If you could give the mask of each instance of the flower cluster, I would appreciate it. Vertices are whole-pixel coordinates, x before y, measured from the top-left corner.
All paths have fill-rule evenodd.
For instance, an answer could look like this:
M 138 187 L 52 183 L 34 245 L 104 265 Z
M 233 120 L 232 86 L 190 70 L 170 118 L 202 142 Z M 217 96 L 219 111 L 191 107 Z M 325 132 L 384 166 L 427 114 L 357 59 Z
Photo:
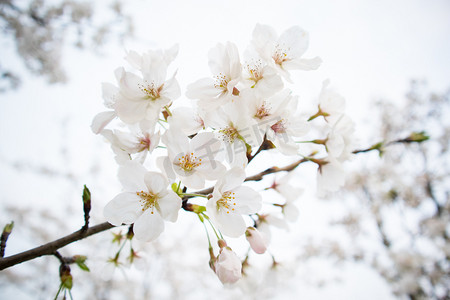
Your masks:
M 211 75 L 189 84 L 185 94 L 188 99 L 180 99 L 181 93 L 175 72 L 170 73 L 169 69 L 178 52 L 178 45 L 166 50 L 149 51 L 142 54 L 130 51 L 125 58 L 133 71 L 120 68 L 115 71 L 117 85 L 103 83 L 104 103 L 108 110 L 97 115 L 93 120 L 92 129 L 95 133 L 103 135 L 110 144 L 119 165 L 119 179 L 125 189 L 105 206 L 104 215 L 112 225 L 132 224 L 136 239 L 152 242 L 164 231 L 164 221 L 176 222 L 180 208 L 197 214 L 201 222 L 210 227 L 219 242 L 219 254 L 216 258 L 206 229 L 210 244 L 211 266 L 223 283 L 235 283 L 244 272 L 241 261 L 226 243 L 223 235 L 235 238 L 245 235 L 255 253 L 264 253 L 270 241 L 270 226 L 287 228 L 287 222 L 295 221 L 299 214 L 294 201 L 302 194 L 300 189 L 288 182 L 293 180 L 290 172 L 268 187 L 285 197 L 285 203 L 271 203 L 271 207 L 280 208 L 279 213 L 264 211 L 262 194 L 248 185 L 245 169 L 252 159 L 264 149 L 299 159 L 296 166 L 276 171 L 291 171 L 303 161 L 318 164 L 318 190 L 323 191 L 335 191 L 343 182 L 341 163 L 350 157 L 353 123 L 344 113 L 344 99 L 329 88 L 326 80 L 318 98 L 317 112 L 310 115 L 299 104 L 298 98 L 288 86 L 293 83 L 292 70 L 316 70 L 321 64 L 321 58 L 303 58 L 309 43 L 308 33 L 296 26 L 290 28 L 279 35 L 270 26 L 257 24 L 253 32 L 251 42 L 242 58 L 236 45 L 230 42 L 219 44 L 209 51 L 209 63 Z M 205 198 L 204 205 L 193 204 L 188 201 L 195 197 Z M 319 131 L 322 137 L 306 141 L 309 134 Z M 302 148 L 306 143 L 319 149 Z M 204 189 L 207 183 L 214 184 L 210 189 Z M 181 104 L 187 102 L 193 105 L 186 107 Z

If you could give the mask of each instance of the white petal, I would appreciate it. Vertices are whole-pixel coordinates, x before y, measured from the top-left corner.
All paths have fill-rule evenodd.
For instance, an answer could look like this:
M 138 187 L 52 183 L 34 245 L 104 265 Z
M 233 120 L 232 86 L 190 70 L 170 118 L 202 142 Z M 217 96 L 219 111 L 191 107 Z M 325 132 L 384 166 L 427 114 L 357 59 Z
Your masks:
M 216 216 L 215 220 L 220 231 L 224 234 L 230 237 L 238 237 L 244 234 L 246 229 L 246 225 L 244 220 L 242 216 L 238 214 L 234 213 L 227 213 L 220 211 Z
M 295 58 L 302 56 L 308 48 L 309 40 L 309 34 L 297 26 L 293 26 L 282 33 L 279 38 L 278 42 L 282 47 L 284 46 L 289 47 L 289 52 L 292 57 Z
M 158 200 L 158 204 L 161 214 L 161 215 L 164 219 L 169 221 L 174 222 L 177 220 L 179 210 L 180 210 L 182 203 L 182 202 L 179 196 L 177 195 L 172 191 L 168 191 L 168 194 Z
M 244 214 L 248 214 L 257 213 L 261 209 L 262 205 L 262 198 L 260 194 L 251 188 L 245 186 L 241 186 L 232 190 L 235 194 L 234 196 L 236 199 L 236 209 L 239 213 Z
M 287 70 L 303 70 L 307 71 L 314 70 L 318 69 L 322 63 L 322 59 L 319 57 L 314 57 L 316 58 L 308 59 L 297 59 L 289 61 L 287 61 L 283 63 L 283 67 Z
M 163 232 L 164 228 L 164 222 L 160 215 L 156 210 L 152 211 L 151 209 L 147 209 L 136 221 L 133 227 L 133 231 L 137 239 L 143 241 L 153 241 Z
M 146 118 L 147 114 L 147 110 L 149 106 L 149 102 L 145 101 L 132 101 L 126 98 L 122 97 L 115 103 L 115 109 L 117 114 L 122 121 L 128 124 L 131 124 L 139 122 Z
M 116 116 L 116 113 L 113 111 L 106 111 L 100 113 L 95 116 L 91 124 L 91 129 L 95 134 L 99 134 Z
M 227 172 L 222 179 L 219 180 L 216 185 L 218 191 L 222 193 L 229 191 L 238 187 L 243 183 L 246 177 L 246 175 L 244 169 L 238 167 L 234 167 L 228 171 Z
M 215 180 L 222 177 L 223 175 L 226 171 L 226 167 L 220 162 L 216 160 L 208 161 L 210 160 L 203 160 L 200 166 L 196 167 L 196 171 L 201 173 L 205 178 L 206 179 L 211 180 Z
M 140 203 L 140 197 L 134 193 L 130 192 L 125 192 L 118 195 L 111 200 L 104 208 L 103 212 L 104 216 L 108 222 L 116 226 L 123 224 L 130 224 L 136 221 L 136 220 L 142 213 L 142 207 Z
M 189 174 L 184 174 L 188 176 L 186 176 L 181 178 L 181 181 L 186 187 L 194 189 L 200 189 L 204 188 L 205 184 L 205 179 L 203 175 L 199 172 L 197 172 L 194 170 Z
M 152 192 L 154 194 L 158 194 L 167 188 L 169 184 L 167 180 L 161 173 L 153 172 L 146 172 L 144 176 L 144 181 L 148 189 L 148 191 Z
M 194 152 L 197 157 L 204 159 L 213 160 L 217 154 L 219 150 L 221 145 L 219 140 L 215 138 L 214 134 L 210 132 L 206 133 L 200 133 L 195 136 L 190 142 L 190 149 Z
M 204 79 L 200 79 L 193 83 L 187 86 L 186 96 L 191 99 L 209 99 L 214 98 L 220 95 L 223 91 L 223 90 L 215 88 L 214 86 L 215 82 L 212 78 L 202 78 Z
M 144 176 L 147 171 L 142 165 L 137 162 L 133 161 L 129 161 L 123 165 L 119 168 L 118 176 L 119 180 L 126 191 L 132 192 L 136 192 L 147 189 L 144 180 Z

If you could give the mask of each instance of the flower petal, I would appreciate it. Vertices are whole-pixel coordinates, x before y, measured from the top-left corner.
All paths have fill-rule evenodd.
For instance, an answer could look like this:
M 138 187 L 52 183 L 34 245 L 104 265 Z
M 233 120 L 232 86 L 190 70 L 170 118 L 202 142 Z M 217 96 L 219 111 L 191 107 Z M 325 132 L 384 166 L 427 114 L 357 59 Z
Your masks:
M 126 191 L 132 192 L 136 192 L 147 189 L 144 180 L 144 176 L 147 171 L 142 165 L 137 162 L 133 161 L 128 162 L 123 164 L 119 169 L 118 176 L 119 180 Z
M 144 176 L 144 181 L 149 191 L 154 194 L 158 194 L 167 188 L 169 184 L 168 180 L 160 173 L 154 172 L 146 172 Z
M 168 194 L 158 200 L 158 204 L 161 215 L 164 219 L 169 221 L 174 222 L 177 220 L 178 215 L 178 211 L 180 210 L 182 203 L 180 197 L 173 192 L 174 191 L 168 191 Z
M 104 208 L 103 213 L 107 221 L 113 225 L 118 226 L 122 224 L 130 224 L 136 221 L 136 220 L 142 213 L 142 208 L 140 204 L 140 197 L 134 193 L 130 192 L 125 192 L 118 195 L 111 200 Z
M 133 231 L 137 239 L 143 241 L 153 241 L 163 232 L 164 228 L 164 222 L 160 215 L 156 210 L 152 211 L 151 209 L 147 209 L 136 221 L 133 227 Z
M 227 171 L 227 172 L 222 179 L 219 180 L 216 185 L 218 190 L 222 193 L 229 191 L 238 187 L 243 183 L 246 177 L 245 171 L 241 168 L 237 167 L 235 167 Z
M 235 194 L 234 196 L 236 199 L 236 209 L 239 213 L 244 214 L 250 214 L 258 212 L 262 206 L 262 199 L 260 194 L 251 188 L 245 186 L 241 186 L 232 190 Z
M 95 134 L 99 134 L 116 116 L 116 113 L 113 111 L 106 111 L 100 113 L 95 116 L 91 124 L 91 129 Z

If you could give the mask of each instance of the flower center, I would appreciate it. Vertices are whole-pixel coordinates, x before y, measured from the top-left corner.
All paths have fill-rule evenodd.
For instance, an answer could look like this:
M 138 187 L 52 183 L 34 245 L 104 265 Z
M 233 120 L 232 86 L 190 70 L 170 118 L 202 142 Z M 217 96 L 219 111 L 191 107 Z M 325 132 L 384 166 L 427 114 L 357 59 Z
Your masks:
M 246 65 L 246 68 L 250 76 L 250 79 L 254 81 L 255 83 L 256 84 L 259 80 L 263 78 L 262 68 L 262 64 L 260 59 L 258 59 L 258 60 L 250 62 Z
M 239 133 L 237 129 L 232 126 L 234 125 L 231 125 L 219 131 L 222 135 L 223 139 L 223 141 L 230 143 L 233 143 L 235 139 L 239 136 Z
M 139 89 L 144 93 L 146 94 L 147 98 L 153 100 L 153 101 L 159 98 L 164 85 L 163 83 L 161 86 L 157 87 L 154 81 L 153 80 L 150 84 L 146 81 L 145 80 L 145 84 L 138 84 Z
M 286 133 L 286 123 L 284 119 L 281 119 L 273 125 L 272 124 L 271 128 L 275 133 Z
M 149 150 L 151 143 L 150 137 L 147 135 L 140 137 L 137 146 L 137 151 L 140 152 L 144 151 L 145 150 Z
M 225 209 L 227 214 L 231 213 L 230 212 L 230 207 L 231 209 L 231 211 L 235 211 L 235 208 L 232 207 L 236 205 L 235 198 L 235 193 L 233 192 L 228 191 L 223 193 L 221 198 L 216 202 L 217 208 L 218 209 L 216 210 Z
M 255 115 L 254 116 L 255 118 L 262 119 L 268 116 L 270 116 L 270 112 L 271 108 L 266 105 L 268 104 L 264 101 L 262 105 L 258 107 Z
M 273 60 L 274 58 L 275 63 L 281 65 L 285 61 L 290 60 L 289 53 L 290 48 L 287 48 L 287 49 L 277 44 L 275 48 L 275 50 L 272 56 Z
M 158 196 L 152 193 L 153 192 L 149 192 L 139 191 L 141 192 L 136 192 L 136 196 L 137 195 L 141 198 L 140 202 L 142 207 L 142 211 L 144 211 L 150 208 L 151 208 L 151 214 L 154 214 L 154 210 L 155 206 L 157 203 Z
M 222 89 L 224 92 L 227 91 L 227 86 L 230 80 L 227 76 L 222 73 L 218 73 L 220 74 L 214 76 L 215 82 L 214 87 L 218 89 Z
M 194 156 L 194 153 L 189 153 L 179 158 L 178 157 L 180 168 L 184 169 L 183 170 L 188 172 L 201 165 L 202 163 L 202 159 L 197 157 L 198 156 Z

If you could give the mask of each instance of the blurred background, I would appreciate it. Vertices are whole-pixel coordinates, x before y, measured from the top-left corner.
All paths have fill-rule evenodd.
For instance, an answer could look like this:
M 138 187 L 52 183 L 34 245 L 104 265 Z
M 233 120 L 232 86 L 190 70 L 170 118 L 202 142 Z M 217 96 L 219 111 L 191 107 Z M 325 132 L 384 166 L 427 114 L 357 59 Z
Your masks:
M 346 98 L 346 112 L 355 121 L 357 145 L 361 150 L 381 141 L 392 141 L 406 137 L 413 131 L 426 131 L 431 140 L 418 144 L 398 143 L 387 148 L 382 157 L 375 151 L 357 156 L 346 164 L 347 186 L 324 200 L 315 197 L 315 166 L 304 165 L 291 182 L 305 191 L 296 204 L 300 212 L 298 220 L 287 229 L 274 230 L 269 253 L 250 260 L 249 276 L 237 286 L 224 288 L 208 265 L 207 241 L 200 223 L 191 214 L 182 212 L 177 223 L 167 225 L 167 229 L 157 241 L 146 244 L 133 243 L 144 261 L 129 267 L 125 263 L 111 274 L 105 262 L 118 251 L 111 232 L 105 232 L 61 249 L 63 256 L 88 255 L 89 274 L 73 266 L 74 286 L 72 292 L 75 299 L 234 299 L 418 299 L 448 299 L 450 282 L 449 205 L 449 163 L 450 7 L 448 0 L 314 1 L 138 1 L 25 1 L 1 0 L 0 5 L 1 47 L 0 68 L 0 227 L 14 220 L 14 227 L 6 248 L 7 256 L 53 240 L 79 229 L 83 224 L 81 196 L 84 183 L 92 192 L 92 224 L 104 222 L 102 207 L 122 189 L 116 177 L 117 167 L 110 146 L 90 131 L 93 116 L 104 110 L 101 89 L 101 82 L 115 83 L 114 69 L 125 65 L 124 56 L 129 49 L 142 53 L 148 49 L 167 48 L 179 43 L 179 55 L 172 65 L 184 94 L 188 84 L 209 74 L 207 52 L 219 42 L 233 41 L 242 53 L 249 43 L 256 23 L 271 25 L 279 33 L 296 24 L 310 33 L 310 46 L 304 57 L 320 56 L 324 62 L 317 72 L 294 72 L 292 89 L 306 106 L 316 101 L 324 80 L 330 79 L 332 87 Z M 59 288 L 58 261 L 53 257 L 43 257 L 0 272 L 0 294 L 2 299 L 50 299 Z M 263 153 L 246 174 L 251 175 L 270 166 L 265 163 L 271 154 Z M 246 253 L 241 240 L 230 241 L 243 259 Z M 281 175 L 275 175 L 255 185 L 262 190 Z M 280 197 L 274 192 L 265 197 Z M 272 255 L 278 263 L 274 269 Z M 182 96 L 179 103 L 188 101 Z

